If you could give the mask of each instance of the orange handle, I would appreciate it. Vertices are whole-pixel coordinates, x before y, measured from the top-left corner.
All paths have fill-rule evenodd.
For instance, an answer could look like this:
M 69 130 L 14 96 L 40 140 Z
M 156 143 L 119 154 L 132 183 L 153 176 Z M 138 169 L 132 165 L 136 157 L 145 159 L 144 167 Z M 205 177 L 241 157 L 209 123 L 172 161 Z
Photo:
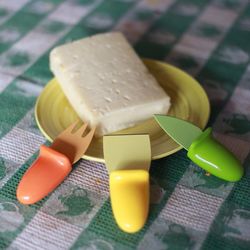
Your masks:
M 20 203 L 27 204 L 32 204 L 40 200 L 56 188 L 66 177 L 70 172 L 72 168 L 72 164 L 66 156 L 46 146 L 42 145 L 40 148 L 40 152 L 38 157 L 36 160 L 26 172 L 20 182 L 18 186 L 16 195 Z

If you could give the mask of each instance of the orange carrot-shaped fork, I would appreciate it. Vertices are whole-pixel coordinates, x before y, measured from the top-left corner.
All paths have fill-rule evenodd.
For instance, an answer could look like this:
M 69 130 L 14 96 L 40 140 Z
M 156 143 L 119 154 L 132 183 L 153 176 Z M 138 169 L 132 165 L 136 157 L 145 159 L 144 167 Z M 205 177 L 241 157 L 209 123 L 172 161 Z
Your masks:
M 74 123 L 61 133 L 54 141 L 50 147 L 43 145 L 40 148 L 40 152 L 38 157 L 28 170 L 26 171 L 19 184 L 17 190 L 17 199 L 24 204 L 31 204 L 35 203 L 43 198 L 55 189 L 66 177 L 72 169 L 72 164 L 79 160 L 86 151 L 94 135 L 95 128 L 92 128 L 84 137 L 83 135 L 87 128 L 87 124 L 82 125 L 75 133 L 74 129 L 78 123 Z

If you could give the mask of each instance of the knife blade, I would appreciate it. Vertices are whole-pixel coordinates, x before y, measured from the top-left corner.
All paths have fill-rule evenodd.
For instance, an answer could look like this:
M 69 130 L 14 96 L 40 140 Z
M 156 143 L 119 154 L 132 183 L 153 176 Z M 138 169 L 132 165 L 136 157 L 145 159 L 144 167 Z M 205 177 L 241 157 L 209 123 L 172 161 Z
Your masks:
M 222 179 L 229 181 L 236 181 L 240 180 L 243 174 L 243 168 L 241 164 L 237 158 L 227 149 L 223 145 L 213 138 L 212 133 L 212 128 L 207 128 L 204 132 L 199 128 L 193 124 L 184 120 L 169 116 L 163 115 L 154 115 L 155 119 L 163 130 L 175 141 L 182 146 L 188 151 L 187 155 L 192 161 L 205 170 L 210 173 Z

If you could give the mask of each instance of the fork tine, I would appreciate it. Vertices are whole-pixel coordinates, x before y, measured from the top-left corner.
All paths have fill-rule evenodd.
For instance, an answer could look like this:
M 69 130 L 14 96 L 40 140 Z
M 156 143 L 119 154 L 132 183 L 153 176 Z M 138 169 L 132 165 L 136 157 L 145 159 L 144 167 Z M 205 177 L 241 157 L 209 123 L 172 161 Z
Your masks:
M 86 135 L 81 138 L 81 141 L 79 141 L 81 146 L 80 145 L 81 150 L 80 148 L 82 154 L 83 154 L 90 144 L 92 140 L 93 136 L 95 132 L 96 127 L 93 127 Z
M 82 133 L 80 137 L 79 135 L 78 138 L 75 138 L 75 142 L 74 142 L 76 146 L 77 150 L 75 153 L 73 163 L 74 163 L 79 160 L 79 159 L 85 152 L 89 146 L 91 142 L 95 131 L 95 127 L 94 127 L 86 135 L 82 137 Z M 82 131 L 82 128 L 81 129 Z
M 78 120 L 76 121 L 67 127 L 60 135 L 68 133 L 71 133 L 75 127 L 78 123 L 79 121 Z
M 86 141 L 88 141 L 89 140 L 91 142 L 91 140 L 88 139 L 90 139 L 92 138 L 95 132 L 96 127 L 93 127 L 84 138 L 85 138 Z
M 88 126 L 88 123 L 85 123 L 73 134 L 79 136 L 80 138 Z
M 87 136 L 91 136 L 91 138 L 94 134 L 96 129 L 96 126 L 92 127 L 92 128 L 89 132 Z

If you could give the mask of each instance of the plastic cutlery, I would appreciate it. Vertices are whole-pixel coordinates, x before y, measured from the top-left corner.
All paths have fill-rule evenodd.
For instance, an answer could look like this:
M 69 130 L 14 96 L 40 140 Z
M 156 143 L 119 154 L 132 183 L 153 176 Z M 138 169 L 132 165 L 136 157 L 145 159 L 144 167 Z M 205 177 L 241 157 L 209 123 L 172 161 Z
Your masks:
M 19 201 L 24 204 L 32 204 L 37 202 L 43 198 L 55 189 L 66 177 L 72 169 L 72 164 L 78 161 L 85 152 L 89 146 L 93 137 L 96 128 L 91 129 L 86 135 L 83 135 L 87 128 L 88 124 L 83 124 L 80 128 L 75 131 L 75 128 L 79 122 L 75 122 L 65 130 L 55 139 L 50 147 L 43 145 L 40 148 L 39 156 L 23 176 L 18 186 L 16 194 Z
M 187 156 L 195 163 L 199 166 L 204 169 L 208 172 L 222 179 L 229 181 L 236 181 L 240 180 L 243 174 L 243 168 L 241 164 L 237 158 L 227 149 L 223 145 L 213 138 L 212 133 L 212 128 L 207 128 L 204 132 L 199 128 L 193 124 L 183 120 L 174 117 L 163 115 L 155 115 L 156 120 L 164 131 L 174 140 L 188 151 Z
M 103 142 L 104 148 L 104 157 L 107 168 L 109 172 L 110 196 L 113 213 L 118 226 L 125 232 L 132 233 L 139 231 L 144 225 L 148 215 L 149 203 L 149 171 L 151 160 L 151 149 L 149 135 L 114 135 L 110 136 L 104 136 Z

